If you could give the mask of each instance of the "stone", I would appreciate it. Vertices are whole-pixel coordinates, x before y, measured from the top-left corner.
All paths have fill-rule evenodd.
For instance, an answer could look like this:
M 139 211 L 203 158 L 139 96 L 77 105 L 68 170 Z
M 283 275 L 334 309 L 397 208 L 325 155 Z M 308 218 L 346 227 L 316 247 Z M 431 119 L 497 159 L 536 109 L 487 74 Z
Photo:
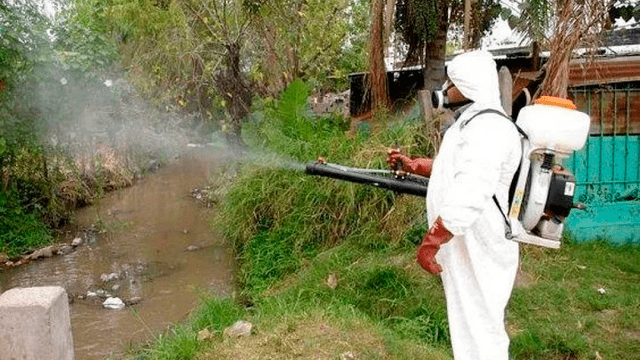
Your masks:
M 52 286 L 50 287 L 15 288 L 7 291 L 0 296 L 0 337 L 0 360 L 20 359 L 33 360 L 39 359 L 62 360 L 74 360 L 73 343 L 67 293 L 62 287 Z
M 224 337 L 231 337 L 236 338 L 251 335 L 252 328 L 253 326 L 251 322 L 240 320 L 224 330 Z
M 35 251 L 29 255 L 24 258 L 27 260 L 35 260 L 40 258 L 43 257 L 45 258 L 52 257 L 54 252 L 54 248 L 53 246 L 49 246 Z
M 204 329 L 198 332 L 198 339 L 199 341 L 203 341 L 214 338 L 215 335 L 212 333 L 207 329 Z
M 102 304 L 104 308 L 111 309 L 119 310 L 124 308 L 125 307 L 125 303 L 119 298 L 115 297 L 109 297 Z
M 74 239 L 71 244 L 74 247 L 76 247 L 82 244 L 83 242 L 82 238 L 80 237 L 78 237 Z

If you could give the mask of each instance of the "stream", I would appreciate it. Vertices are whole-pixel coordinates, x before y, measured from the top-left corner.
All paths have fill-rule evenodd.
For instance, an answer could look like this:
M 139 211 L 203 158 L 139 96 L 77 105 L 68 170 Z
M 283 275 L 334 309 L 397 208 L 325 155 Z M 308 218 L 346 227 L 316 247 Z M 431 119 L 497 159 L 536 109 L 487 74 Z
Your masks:
M 58 255 L 0 272 L 0 293 L 15 287 L 62 286 L 70 298 L 70 313 L 76 360 L 103 359 L 117 357 L 134 344 L 149 340 L 162 333 L 170 325 L 185 319 L 198 303 L 202 292 L 224 295 L 233 291 L 233 251 L 211 225 L 212 210 L 194 198 L 193 191 L 205 185 L 217 162 L 213 148 L 192 149 L 178 159 L 137 181 L 134 186 L 109 193 L 96 204 L 78 210 L 62 241 L 69 243 L 80 237 L 83 243 L 65 255 Z M 121 298 L 127 305 L 124 309 L 107 309 L 101 304 L 109 296 Z

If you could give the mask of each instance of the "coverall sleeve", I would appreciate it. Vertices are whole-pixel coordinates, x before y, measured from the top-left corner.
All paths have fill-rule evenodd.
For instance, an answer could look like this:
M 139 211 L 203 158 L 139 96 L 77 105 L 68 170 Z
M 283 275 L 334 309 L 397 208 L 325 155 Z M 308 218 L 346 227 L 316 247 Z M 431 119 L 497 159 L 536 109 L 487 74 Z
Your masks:
M 484 210 L 489 206 L 496 206 L 491 198 L 498 190 L 500 180 L 510 183 L 515 169 L 511 160 L 514 155 L 519 157 L 520 141 L 517 131 L 513 125 L 499 116 L 488 114 L 479 117 L 468 123 L 461 132 L 463 141 L 459 145 L 455 157 L 453 167 L 453 181 L 444 196 L 440 215 L 445 226 L 453 235 L 463 235 L 473 223 L 477 221 Z M 517 156 L 513 151 L 518 151 Z

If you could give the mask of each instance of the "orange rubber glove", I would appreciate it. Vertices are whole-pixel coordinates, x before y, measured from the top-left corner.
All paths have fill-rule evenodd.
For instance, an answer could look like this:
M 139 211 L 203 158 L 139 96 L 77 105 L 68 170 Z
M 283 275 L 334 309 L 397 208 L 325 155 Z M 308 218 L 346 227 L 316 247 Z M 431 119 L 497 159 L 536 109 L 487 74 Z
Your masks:
M 430 158 L 411 158 L 403 154 L 397 149 L 388 149 L 387 154 L 387 162 L 390 168 L 394 170 L 401 170 L 430 178 L 433 160 Z
M 433 274 L 439 274 L 442 270 L 440 266 L 435 260 L 435 256 L 441 245 L 449 241 L 453 236 L 444 226 L 440 217 L 436 221 L 425 237 L 417 252 L 417 261 L 423 269 Z

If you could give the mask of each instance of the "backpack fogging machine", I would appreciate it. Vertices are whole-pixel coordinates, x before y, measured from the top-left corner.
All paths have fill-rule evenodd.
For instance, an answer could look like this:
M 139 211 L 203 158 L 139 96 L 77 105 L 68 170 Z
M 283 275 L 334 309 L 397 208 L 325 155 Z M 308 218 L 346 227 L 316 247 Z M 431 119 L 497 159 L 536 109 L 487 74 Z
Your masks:
M 570 156 L 575 151 L 582 149 L 589 135 L 590 119 L 588 115 L 577 110 L 574 104 L 569 100 L 544 96 L 537 100 L 535 104 L 523 107 L 519 113 L 515 124 L 527 135 L 522 138 L 522 157 L 520 167 L 512 184 L 513 194 L 511 198 L 507 224 L 507 235 L 516 241 L 552 248 L 560 248 L 564 221 L 572 209 L 585 209 L 585 204 L 573 203 L 576 184 L 574 175 L 562 166 L 562 161 Z
M 585 209 L 584 204 L 574 204 L 575 177 L 561 165 L 562 160 L 583 147 L 589 134 L 590 119 L 587 114 L 577 111 L 571 101 L 555 98 L 543 97 L 538 102 L 521 109 L 515 124 L 524 135 L 522 139 L 522 155 L 520 167 L 514 177 L 510 192 L 510 206 L 508 214 L 504 214 L 507 239 L 552 248 L 560 248 L 564 222 L 572 208 Z M 426 197 L 429 178 L 394 170 L 375 170 L 355 168 L 327 163 L 325 159 L 320 158 L 315 162 L 306 165 L 306 174 L 316 175 L 363 184 L 371 185 L 400 193 Z

